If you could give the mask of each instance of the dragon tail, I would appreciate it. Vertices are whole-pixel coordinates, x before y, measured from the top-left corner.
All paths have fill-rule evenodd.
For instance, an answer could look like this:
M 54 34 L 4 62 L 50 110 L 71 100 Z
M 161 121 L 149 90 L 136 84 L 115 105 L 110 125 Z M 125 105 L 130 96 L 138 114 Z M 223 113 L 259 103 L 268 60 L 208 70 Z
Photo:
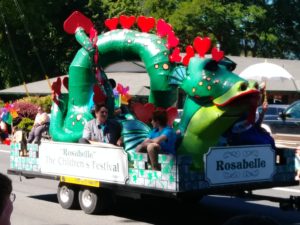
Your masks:
M 123 125 L 122 134 L 125 147 L 124 145 L 125 152 L 126 151 L 134 151 L 137 145 L 141 143 L 144 139 L 146 139 L 150 131 L 150 129 L 147 125 L 142 122 L 138 120 L 124 120 L 126 121 L 122 121 L 122 127 Z

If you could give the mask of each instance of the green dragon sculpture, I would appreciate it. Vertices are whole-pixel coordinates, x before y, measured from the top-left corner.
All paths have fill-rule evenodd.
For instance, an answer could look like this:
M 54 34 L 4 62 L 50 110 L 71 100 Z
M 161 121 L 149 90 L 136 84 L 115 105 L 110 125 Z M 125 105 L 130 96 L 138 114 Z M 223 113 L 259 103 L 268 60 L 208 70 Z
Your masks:
M 195 169 L 203 169 L 203 155 L 208 151 L 209 147 L 216 145 L 221 135 L 237 120 L 246 112 L 254 112 L 259 94 L 257 83 L 250 83 L 232 72 L 234 65 L 230 60 L 224 58 L 223 52 L 215 48 L 211 49 L 212 58 L 204 58 L 205 54 L 210 48 L 210 40 L 206 38 L 195 37 L 193 45 L 186 48 L 187 54 L 182 60 L 177 46 L 179 42 L 170 25 L 161 19 L 157 21 L 143 16 L 137 18 L 124 16 L 107 20 L 105 24 L 111 30 L 100 35 L 95 30 L 91 21 L 79 12 L 74 12 L 65 22 L 64 27 L 67 32 L 75 35 L 78 42 L 83 46 L 77 53 L 69 68 L 69 79 L 62 82 L 68 88 L 69 94 L 62 94 L 59 89 L 61 84 L 60 80 L 53 84 L 53 102 L 51 117 L 50 133 L 54 141 L 75 142 L 81 137 L 84 124 L 93 118 L 90 112 L 90 108 L 96 87 L 100 88 L 106 95 L 110 113 L 114 107 L 112 90 L 107 81 L 107 77 L 102 69 L 108 65 L 123 60 L 143 60 L 150 80 L 150 91 L 149 102 L 158 107 L 168 107 L 174 105 L 177 99 L 177 91 L 179 87 L 187 94 L 179 127 L 182 136 L 182 140 L 177 149 L 178 154 L 188 154 L 192 156 Z M 136 22 L 142 32 L 129 29 Z M 157 34 L 146 33 L 154 28 L 156 22 Z M 125 150 L 133 150 L 132 146 L 127 149 L 125 141 Z M 116 29 L 119 23 L 124 29 Z M 194 49 L 198 52 L 198 56 L 194 54 Z

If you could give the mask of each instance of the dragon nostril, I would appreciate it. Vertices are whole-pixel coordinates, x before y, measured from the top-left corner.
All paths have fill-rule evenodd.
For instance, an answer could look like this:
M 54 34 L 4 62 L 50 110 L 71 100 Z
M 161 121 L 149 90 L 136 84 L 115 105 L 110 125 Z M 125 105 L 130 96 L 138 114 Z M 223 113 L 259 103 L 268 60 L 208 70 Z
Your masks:
M 240 89 L 241 91 L 245 91 L 247 89 L 248 85 L 249 84 L 245 82 L 240 85 Z

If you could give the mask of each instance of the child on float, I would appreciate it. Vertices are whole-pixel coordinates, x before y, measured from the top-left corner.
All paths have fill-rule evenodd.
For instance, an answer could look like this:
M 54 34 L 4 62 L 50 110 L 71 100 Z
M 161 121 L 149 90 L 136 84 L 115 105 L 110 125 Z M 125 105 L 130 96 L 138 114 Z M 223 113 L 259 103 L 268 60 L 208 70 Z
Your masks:
M 111 79 L 108 79 L 110 85 L 113 91 L 114 99 L 114 107 L 115 105 L 114 112 L 114 116 L 118 119 L 122 120 L 127 119 L 133 119 L 133 118 L 129 110 L 127 105 L 130 103 L 124 104 L 123 103 L 121 99 L 121 95 L 118 91 L 116 87 L 117 87 L 116 81 L 114 79 L 110 78 Z M 129 98 L 128 101 L 130 100 Z
M 152 124 L 153 128 L 147 138 L 140 144 L 136 148 L 136 152 L 147 152 L 149 156 L 151 164 L 153 170 L 160 170 L 160 167 L 158 163 L 158 154 L 160 153 L 171 154 L 175 154 L 176 133 L 171 127 L 167 125 L 168 119 L 166 111 L 158 110 L 153 112 L 151 124 Z

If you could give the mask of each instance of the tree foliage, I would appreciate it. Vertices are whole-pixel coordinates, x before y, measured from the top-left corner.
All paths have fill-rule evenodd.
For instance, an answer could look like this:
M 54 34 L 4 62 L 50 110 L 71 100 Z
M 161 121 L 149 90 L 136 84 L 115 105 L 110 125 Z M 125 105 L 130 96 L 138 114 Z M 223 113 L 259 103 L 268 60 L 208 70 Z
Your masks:
M 66 34 L 63 30 L 63 21 L 75 10 L 79 10 L 93 21 L 99 33 L 106 30 L 103 24 L 105 19 L 122 15 L 140 15 L 151 16 L 157 19 L 162 18 L 171 24 L 181 41 L 182 47 L 193 43 L 193 39 L 197 36 L 209 36 L 216 45 L 218 41 L 226 54 L 262 57 L 300 59 L 300 47 L 299 43 L 300 35 L 300 7 L 299 0 L 251 0 L 247 1 L 239 0 L 120 0 L 50 0 L 46 1 L 34 0 L 27 1 L 23 0 L 1 0 L 0 5 L 0 76 L 1 80 L 0 89 L 10 86 L 18 85 L 24 82 L 30 82 L 44 79 L 46 74 L 51 77 L 67 73 L 69 64 L 80 46 L 71 35 Z
M 263 45 L 259 50 L 261 55 L 263 55 L 266 57 L 271 57 L 288 58 L 292 59 L 294 58 L 299 59 L 300 57 L 300 4 L 300 0 L 291 0 L 287 1 L 283 0 L 274 0 L 274 4 L 269 6 L 268 18 L 272 27 L 273 33 L 277 39 L 272 48 L 271 54 L 268 54 L 267 48 L 266 50 Z M 269 46 L 267 42 L 265 46 Z
M 0 79 L 5 82 L 0 83 L 0 88 L 44 79 L 46 74 L 52 77 L 67 73 L 68 66 L 74 55 L 78 45 L 74 39 L 64 32 L 63 27 L 64 20 L 74 11 L 78 9 L 87 15 L 91 15 L 98 19 L 100 16 L 93 9 L 97 8 L 99 4 L 90 4 L 88 1 L 79 0 L 57 1 L 47 1 L 33 0 L 29 1 L 19 0 L 7 1 L 9 0 L 2 0 L 0 4 L 1 19 L 0 26 Z M 89 4 L 94 7 L 96 8 L 89 8 Z
M 229 2 L 225 3 L 221 1 L 199 0 L 190 1 L 186 1 L 181 3 L 178 8 L 170 18 L 170 21 L 178 32 L 180 34 L 181 40 L 185 40 L 186 44 L 190 43 L 191 44 L 195 36 L 209 36 L 215 43 L 218 42 L 221 44 L 223 50 L 228 54 L 238 55 L 242 52 L 246 52 L 249 47 L 255 40 L 252 36 L 258 32 L 257 26 L 265 17 L 265 10 L 259 6 L 253 5 L 247 5 L 237 2 Z

